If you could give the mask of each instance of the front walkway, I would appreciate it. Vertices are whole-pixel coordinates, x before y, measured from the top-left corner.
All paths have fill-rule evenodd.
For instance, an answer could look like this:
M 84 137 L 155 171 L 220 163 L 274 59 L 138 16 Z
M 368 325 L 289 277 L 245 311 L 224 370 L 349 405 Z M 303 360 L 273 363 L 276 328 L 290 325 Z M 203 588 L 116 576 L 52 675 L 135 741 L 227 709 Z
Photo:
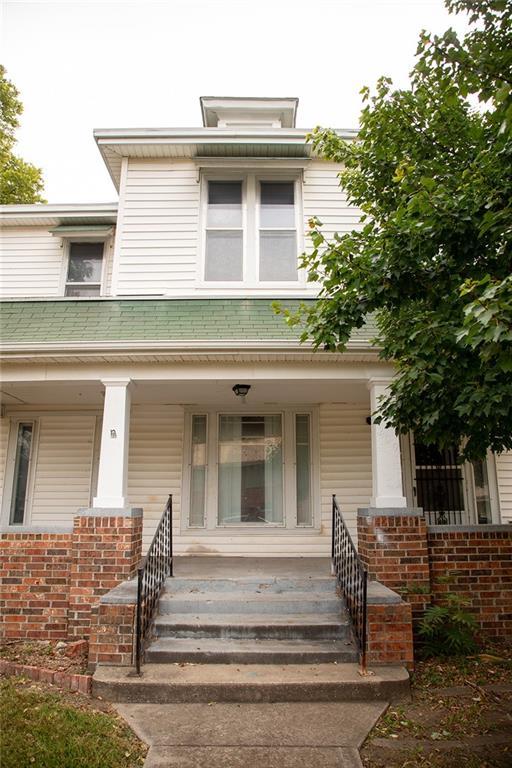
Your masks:
M 211 702 L 207 704 L 116 704 L 116 708 L 137 734 L 150 748 L 144 768 L 362 768 L 358 750 L 365 738 L 387 706 L 385 702 L 315 703 L 221 703 Z

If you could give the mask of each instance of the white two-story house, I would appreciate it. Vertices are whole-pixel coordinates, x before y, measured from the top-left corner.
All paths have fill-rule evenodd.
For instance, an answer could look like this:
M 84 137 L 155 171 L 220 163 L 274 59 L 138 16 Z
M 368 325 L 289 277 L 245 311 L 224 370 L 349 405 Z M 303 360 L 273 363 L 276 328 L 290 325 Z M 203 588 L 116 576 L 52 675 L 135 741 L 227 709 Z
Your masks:
M 423 507 L 430 522 L 479 523 L 512 521 L 512 454 L 489 456 L 486 462 L 460 466 L 454 452 L 437 453 L 370 422 L 370 416 L 393 374 L 393 367 L 378 360 L 371 324 L 354 334 L 344 354 L 315 351 L 271 307 L 275 300 L 288 307 L 315 300 L 317 289 L 299 268 L 299 256 L 308 246 L 308 218 L 318 215 L 328 235 L 358 227 L 358 211 L 349 206 L 337 180 L 338 167 L 315 156 L 306 139 L 307 131 L 296 127 L 296 98 L 201 98 L 202 128 L 96 130 L 97 147 L 120 196 L 116 204 L 4 206 L 1 211 L 1 329 L 2 341 L 0 470 L 2 528 L 44 530 L 68 526 L 79 508 L 143 507 L 145 542 L 149 542 L 170 493 L 173 497 L 175 554 L 180 555 L 317 556 L 330 554 L 331 498 L 334 493 L 353 532 L 358 507 Z M 353 139 L 356 131 L 340 131 L 343 138 Z

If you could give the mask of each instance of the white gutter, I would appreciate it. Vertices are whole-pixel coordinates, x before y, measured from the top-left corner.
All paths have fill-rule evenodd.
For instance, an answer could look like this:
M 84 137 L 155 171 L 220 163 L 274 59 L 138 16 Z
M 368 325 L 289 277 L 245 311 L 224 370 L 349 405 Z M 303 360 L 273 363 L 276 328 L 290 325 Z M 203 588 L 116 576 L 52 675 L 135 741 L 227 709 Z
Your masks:
M 296 350 L 313 352 L 313 345 L 309 343 L 301 343 L 295 340 L 265 340 L 235 339 L 223 341 L 201 340 L 191 340 L 179 341 L 171 339 L 167 340 L 149 341 L 143 340 L 109 341 L 77 341 L 71 340 L 55 342 L 4 342 L 0 348 L 0 352 L 60 351 L 64 350 L 70 353 L 76 350 L 104 351 L 109 350 L 125 350 L 134 351 L 139 349 L 143 351 L 196 350 L 257 350 Z M 348 341 L 346 348 L 352 351 L 361 351 L 376 350 L 369 340 Z

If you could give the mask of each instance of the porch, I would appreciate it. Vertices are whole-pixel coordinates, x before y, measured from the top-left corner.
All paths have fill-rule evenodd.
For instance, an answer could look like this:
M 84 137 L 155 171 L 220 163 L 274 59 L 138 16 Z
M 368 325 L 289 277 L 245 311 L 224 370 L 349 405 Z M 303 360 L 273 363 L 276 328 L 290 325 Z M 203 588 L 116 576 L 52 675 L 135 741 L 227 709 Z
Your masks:
M 173 529 L 177 555 L 268 557 L 324 557 L 329 555 L 332 495 L 336 493 L 354 537 L 358 507 L 404 507 L 399 441 L 390 431 L 368 422 L 386 382 L 375 376 L 382 366 L 315 364 L 309 362 L 242 364 L 173 366 L 133 366 L 104 369 L 98 379 L 98 367 L 56 367 L 39 373 L 36 368 L 12 370 L 3 375 L 3 447 L 6 460 L 3 526 L 69 526 L 78 508 L 105 510 L 132 507 L 144 509 L 144 548 L 149 544 L 169 494 L 173 494 Z M 247 397 L 237 397 L 232 387 L 239 382 L 251 384 Z

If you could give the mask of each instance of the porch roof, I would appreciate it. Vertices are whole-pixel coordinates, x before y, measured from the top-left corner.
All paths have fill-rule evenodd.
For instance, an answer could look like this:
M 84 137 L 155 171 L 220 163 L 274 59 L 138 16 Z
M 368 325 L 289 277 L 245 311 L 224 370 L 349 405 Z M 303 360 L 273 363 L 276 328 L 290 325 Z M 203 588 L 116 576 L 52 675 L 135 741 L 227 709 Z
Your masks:
M 193 345 L 204 342 L 205 346 L 223 341 L 232 347 L 243 346 L 250 342 L 257 342 L 261 344 L 282 342 L 284 347 L 299 345 L 301 329 L 296 326 L 290 326 L 273 311 L 271 298 L 118 299 L 5 301 L 0 303 L 0 323 L 3 349 L 12 351 L 36 344 L 40 348 L 46 344 L 55 343 L 72 348 L 75 344 L 90 343 L 91 348 L 98 343 L 107 342 L 123 344 L 146 342 L 180 343 L 189 342 Z M 376 332 L 375 324 L 370 320 L 364 327 L 354 331 L 349 344 L 351 348 L 368 349 Z M 296 310 L 300 303 L 311 304 L 315 299 L 279 299 L 281 306 L 292 311 Z

